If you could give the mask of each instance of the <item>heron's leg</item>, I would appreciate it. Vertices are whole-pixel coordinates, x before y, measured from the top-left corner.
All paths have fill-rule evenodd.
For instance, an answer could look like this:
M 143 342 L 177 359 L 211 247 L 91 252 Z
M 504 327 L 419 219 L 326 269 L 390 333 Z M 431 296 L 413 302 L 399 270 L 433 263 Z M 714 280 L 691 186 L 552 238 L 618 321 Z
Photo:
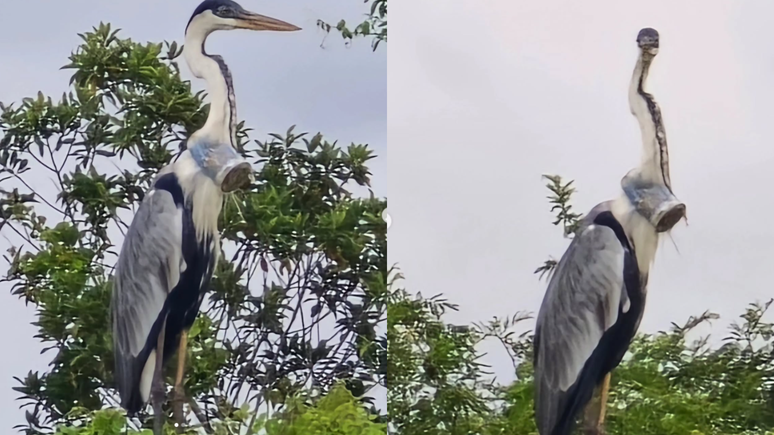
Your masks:
M 601 390 L 600 409 L 599 417 L 597 425 L 600 431 L 603 426 L 605 418 L 606 410 L 606 404 L 608 399 L 608 395 L 610 384 L 611 373 L 608 373 L 605 377 L 602 386 Z
M 162 324 L 161 331 L 158 338 L 156 352 L 156 362 L 152 384 L 152 400 L 154 415 L 154 435 L 162 435 L 164 423 L 163 406 L 165 398 L 165 391 L 163 375 L 163 357 L 166 317 Z
M 183 387 L 183 381 L 187 349 L 187 331 L 182 331 L 180 341 L 178 352 L 178 360 L 176 376 L 174 388 L 174 411 L 175 420 L 178 425 L 177 427 L 178 433 L 182 433 L 185 422 L 185 418 L 183 412 L 183 405 L 185 401 L 185 395 Z
M 598 422 L 600 410 L 600 387 L 595 389 L 595 390 L 591 398 L 585 408 L 583 413 L 582 424 L 582 429 L 578 432 L 587 435 L 600 435 L 598 429 Z

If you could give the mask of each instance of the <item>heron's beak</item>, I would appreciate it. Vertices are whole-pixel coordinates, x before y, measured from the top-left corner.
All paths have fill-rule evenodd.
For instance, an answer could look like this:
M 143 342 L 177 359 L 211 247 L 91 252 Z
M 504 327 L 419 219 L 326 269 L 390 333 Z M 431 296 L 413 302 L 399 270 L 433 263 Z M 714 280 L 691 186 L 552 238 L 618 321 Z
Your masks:
M 238 28 L 242 28 L 259 31 L 296 31 L 301 30 L 301 28 L 283 21 L 266 16 L 247 11 L 243 11 L 236 19 Z
M 671 230 L 686 214 L 686 207 L 664 184 L 644 182 L 634 174 L 628 174 L 622 181 L 622 188 L 636 210 L 650 222 L 659 233 Z

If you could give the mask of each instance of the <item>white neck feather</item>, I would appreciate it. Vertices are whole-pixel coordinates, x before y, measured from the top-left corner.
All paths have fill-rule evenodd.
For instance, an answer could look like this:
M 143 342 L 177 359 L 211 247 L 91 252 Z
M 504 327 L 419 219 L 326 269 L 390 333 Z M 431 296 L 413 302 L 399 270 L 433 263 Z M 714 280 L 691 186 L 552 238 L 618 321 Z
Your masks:
M 644 88 L 652 59 L 646 61 L 641 54 L 638 58 L 630 84 L 628 97 L 631 112 L 637 120 L 641 131 L 643 148 L 641 164 L 638 169 L 642 179 L 653 183 L 665 184 L 664 179 L 669 180 L 668 170 L 665 175 L 662 168 L 669 162 L 661 162 L 667 158 L 666 150 L 662 151 L 662 145 L 666 148 L 666 140 L 660 109 L 655 101 L 650 98 L 659 123 L 655 122 L 645 95 L 640 94 L 645 92 Z
M 659 235 L 653 225 L 639 213 L 638 213 L 624 193 L 619 198 L 614 201 L 611 208 L 611 212 L 622 226 L 626 234 L 630 239 L 634 246 L 639 268 L 642 275 L 647 275 L 652 264 L 655 259 L 659 239 Z
M 210 100 L 210 108 L 207 120 L 203 128 L 196 132 L 197 135 L 203 135 L 213 140 L 225 143 L 230 143 L 229 120 L 230 115 L 228 97 L 228 87 L 218 64 L 215 60 L 204 54 L 204 43 L 208 35 L 215 29 L 207 22 L 212 19 L 212 14 L 204 14 L 193 19 L 189 26 L 186 34 L 183 55 L 193 75 L 198 78 L 202 78 L 206 81 Z
M 191 155 L 189 150 L 185 150 L 172 165 L 172 170 L 176 175 L 185 195 L 192 207 L 192 216 L 197 232 L 197 238 L 200 242 L 208 235 L 212 236 L 215 242 L 218 242 L 218 219 L 222 206 L 224 196 L 219 186 L 208 176 L 204 174 Z M 220 246 L 216 243 L 215 246 Z

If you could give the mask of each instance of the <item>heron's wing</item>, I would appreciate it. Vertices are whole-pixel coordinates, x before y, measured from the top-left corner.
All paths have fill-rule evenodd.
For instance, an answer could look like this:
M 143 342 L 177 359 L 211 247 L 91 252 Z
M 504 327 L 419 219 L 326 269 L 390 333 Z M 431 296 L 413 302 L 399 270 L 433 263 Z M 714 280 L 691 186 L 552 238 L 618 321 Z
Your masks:
M 627 253 L 611 228 L 606 226 L 592 224 L 578 234 L 559 263 L 548 287 L 538 319 L 535 336 L 536 412 L 541 433 L 548 434 L 565 411 L 564 395 L 576 381 L 581 371 L 607 329 L 616 322 L 620 308 L 629 309 L 624 282 L 624 263 Z
M 153 188 L 145 197 L 138 210 L 126 235 L 118 261 L 114 278 L 112 301 L 112 316 L 114 336 L 114 349 L 116 360 L 116 380 L 122 395 L 129 395 L 138 381 L 135 360 L 143 349 L 153 326 L 162 310 L 168 293 L 178 283 L 182 261 L 181 250 L 183 227 L 183 209 L 177 206 L 172 194 L 166 190 Z

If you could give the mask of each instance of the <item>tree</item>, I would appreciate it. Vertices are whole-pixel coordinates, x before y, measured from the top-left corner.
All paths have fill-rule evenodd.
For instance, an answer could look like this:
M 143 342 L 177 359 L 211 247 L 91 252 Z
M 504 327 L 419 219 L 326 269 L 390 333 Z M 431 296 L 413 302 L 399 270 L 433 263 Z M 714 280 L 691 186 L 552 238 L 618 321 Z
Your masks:
M 370 10 L 365 19 L 353 28 L 349 27 L 345 20 L 341 20 L 334 26 L 322 20 L 317 20 L 317 26 L 322 29 L 328 34 L 334 29 L 339 32 L 343 39 L 348 43 L 357 37 L 366 37 L 371 39 L 372 49 L 375 51 L 382 42 L 387 42 L 387 0 L 363 0 L 364 3 L 368 4 Z
M 291 418 L 287 426 L 301 431 L 301 405 L 309 412 L 340 412 L 342 385 L 356 397 L 358 406 L 376 415 L 367 392 L 382 383 L 386 369 L 386 337 L 376 329 L 385 319 L 387 297 L 386 228 L 381 216 L 387 201 L 374 196 L 358 198 L 348 191 L 352 185 L 369 186 L 368 162 L 375 157 L 366 145 L 353 144 L 344 148 L 318 134 L 299 133 L 292 127 L 263 141 L 251 139 L 243 121 L 238 127 L 239 151 L 257 167 L 256 182 L 247 190 L 227 197 L 220 223 L 224 253 L 213 278 L 210 295 L 190 333 L 185 391 L 189 396 L 187 425 L 212 433 L 228 424 L 254 434 L 265 415 Z M 123 231 L 157 171 L 184 149 L 186 137 L 202 125 L 208 110 L 201 93 L 192 94 L 190 84 L 180 79 L 177 59 L 183 50 L 175 43 L 138 43 L 122 38 L 108 25 L 103 24 L 82 35 L 83 42 L 70 57 L 71 87 L 58 102 L 41 94 L 17 104 L 0 105 L 0 184 L 0 229 L 19 242 L 5 257 L 10 265 L 6 278 L 14 294 L 38 309 L 37 335 L 53 358 L 51 370 L 18 378 L 28 425 L 17 427 L 27 433 L 89 433 L 102 424 L 124 424 L 121 412 L 99 410 L 118 406 L 112 376 L 113 361 L 108 312 L 112 268 Z M 35 179 L 48 176 L 54 178 L 57 190 L 50 195 L 35 187 Z M 346 412 L 372 431 L 384 429 L 370 417 Z M 129 429 L 149 428 L 153 417 L 142 414 L 138 422 L 128 422 Z
M 443 315 L 449 310 L 457 310 L 457 306 L 438 296 L 424 298 L 421 294 L 411 295 L 403 289 L 397 289 L 393 293 L 389 307 L 388 324 L 388 372 L 387 379 L 390 422 L 395 428 L 398 435 L 443 435 L 495 434 L 506 423 L 495 410 L 502 405 L 506 390 L 487 379 L 486 366 L 476 348 L 485 338 L 498 337 L 513 350 L 527 352 L 529 340 L 522 336 L 518 342 L 513 340 L 511 331 L 503 332 L 529 317 L 518 314 L 504 321 L 496 319 L 488 325 L 450 325 L 443 322 Z
M 690 343 L 685 336 L 702 323 L 718 318 L 716 314 L 706 313 L 689 319 L 682 325 L 673 324 L 671 331 L 655 334 L 639 334 L 621 365 L 613 372 L 606 424 L 607 434 L 624 434 L 628 433 L 674 435 L 681 434 L 706 435 L 761 435 L 774 433 L 774 398 L 772 394 L 772 355 L 771 324 L 761 320 L 771 302 L 764 304 L 752 304 L 741 317 L 742 322 L 732 325 L 722 347 L 714 349 L 707 345 L 708 336 Z M 536 430 L 533 424 L 531 363 L 524 362 L 519 379 L 510 387 L 506 396 L 507 405 L 499 412 L 508 422 L 509 433 L 529 433 Z
M 298 400 L 293 400 L 287 403 L 284 410 L 268 419 L 262 418 L 253 423 L 253 433 L 264 430 L 267 435 L 376 435 L 384 433 L 385 424 L 374 422 L 375 416 L 369 414 L 343 385 L 337 385 L 313 406 L 309 406 Z M 60 426 L 55 435 L 121 435 L 127 433 L 133 435 L 151 435 L 149 428 L 141 431 L 126 430 L 126 416 L 114 409 L 90 412 L 88 423 L 80 427 Z M 252 416 L 242 407 L 230 417 L 215 424 L 213 430 L 216 435 L 236 434 Z
M 392 295 L 388 319 L 389 367 L 387 381 L 389 388 L 390 417 L 399 434 L 450 434 L 513 435 L 536 434 L 533 403 L 532 335 L 530 331 L 515 333 L 530 316 L 526 314 L 465 326 L 447 325 L 443 320 L 444 312 L 456 307 L 438 296 L 428 299 L 396 289 Z M 669 331 L 652 334 L 639 333 L 620 366 L 613 372 L 606 424 L 608 434 L 677 435 L 774 435 L 774 325 L 763 319 L 773 301 L 762 304 L 753 303 L 729 329 L 723 345 L 718 348 L 710 347 L 708 335 L 689 342 L 687 335 L 699 325 L 719 317 L 708 311 L 681 324 L 673 323 Z M 509 386 L 494 385 L 476 348 L 483 340 L 496 340 L 503 344 L 513 362 L 517 380 Z M 551 193 L 548 199 L 557 217 L 553 224 L 562 227 L 564 237 L 572 237 L 581 215 L 574 212 L 570 203 L 574 190 L 572 181 L 565 183 L 559 176 L 549 176 L 547 187 Z M 534 272 L 543 277 L 552 271 L 555 261 L 550 259 Z

